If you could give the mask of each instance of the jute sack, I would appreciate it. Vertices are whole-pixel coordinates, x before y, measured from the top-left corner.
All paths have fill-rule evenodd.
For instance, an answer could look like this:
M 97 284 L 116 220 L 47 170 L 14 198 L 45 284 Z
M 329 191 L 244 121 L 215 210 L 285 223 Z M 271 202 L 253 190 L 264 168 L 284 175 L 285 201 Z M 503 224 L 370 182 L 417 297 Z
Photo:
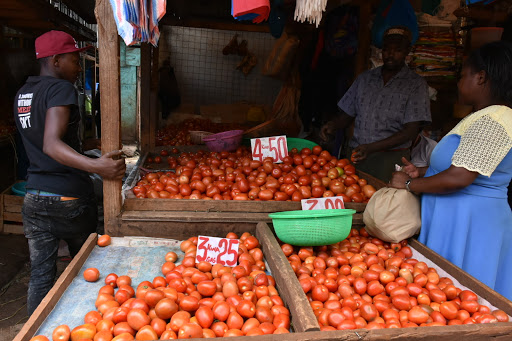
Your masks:
M 366 226 L 367 232 L 371 235 L 387 242 L 393 242 L 395 243 L 408 238 L 416 234 L 419 230 L 421 226 L 420 201 L 418 197 L 404 189 L 387 188 L 383 188 L 374 193 L 369 201 L 363 214 L 363 220 Z

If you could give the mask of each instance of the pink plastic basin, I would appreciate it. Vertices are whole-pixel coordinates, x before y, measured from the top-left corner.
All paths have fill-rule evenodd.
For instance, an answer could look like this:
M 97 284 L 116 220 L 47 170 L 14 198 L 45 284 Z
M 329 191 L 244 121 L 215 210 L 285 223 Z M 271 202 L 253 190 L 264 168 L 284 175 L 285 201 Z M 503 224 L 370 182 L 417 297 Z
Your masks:
M 242 141 L 243 134 L 243 130 L 233 130 L 229 131 L 223 132 L 204 137 L 203 141 L 209 149 L 211 151 L 216 152 L 229 151 L 233 151 L 237 149 L 240 145 Z

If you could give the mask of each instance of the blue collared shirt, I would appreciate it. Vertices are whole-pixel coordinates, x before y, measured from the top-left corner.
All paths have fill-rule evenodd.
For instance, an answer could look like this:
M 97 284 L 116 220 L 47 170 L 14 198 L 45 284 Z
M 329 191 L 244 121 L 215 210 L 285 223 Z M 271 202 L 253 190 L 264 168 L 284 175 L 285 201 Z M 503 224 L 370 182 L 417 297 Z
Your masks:
M 384 85 L 382 74 L 382 66 L 365 72 L 359 76 L 338 103 L 338 107 L 350 116 L 355 118 L 354 134 L 349 143 L 350 148 L 354 148 L 362 144 L 367 144 L 382 140 L 402 130 L 406 123 L 418 121 L 431 122 L 430 103 L 427 84 L 424 79 L 405 66 Z M 392 147 L 394 149 L 410 147 L 412 142 L 410 141 L 401 145 Z

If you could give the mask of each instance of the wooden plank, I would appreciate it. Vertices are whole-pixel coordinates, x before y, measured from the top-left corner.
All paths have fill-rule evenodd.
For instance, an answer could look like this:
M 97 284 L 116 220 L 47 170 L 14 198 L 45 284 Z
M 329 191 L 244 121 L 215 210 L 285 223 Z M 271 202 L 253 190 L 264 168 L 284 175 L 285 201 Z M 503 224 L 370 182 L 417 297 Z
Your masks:
M 66 268 L 52 288 L 42 301 L 18 334 L 13 341 L 27 341 L 35 334 L 39 327 L 54 307 L 68 286 L 76 276 L 87 259 L 91 251 L 96 244 L 97 234 L 94 233 L 90 235 L 78 253 Z
M 151 47 L 151 66 L 150 89 L 150 94 L 149 99 L 150 103 L 149 112 L 149 134 L 150 138 L 149 143 L 149 148 L 151 149 L 155 148 L 155 141 L 156 131 L 158 123 L 158 94 L 159 72 L 158 73 L 159 65 L 159 47 Z
M 360 25 L 358 35 L 358 48 L 356 57 L 354 75 L 354 79 L 363 72 L 367 70 L 368 65 L 369 53 L 371 41 L 371 33 L 369 25 L 367 23 L 371 21 L 372 10 L 372 6 L 370 2 L 366 2 L 361 4 L 359 8 L 359 21 Z
M 283 253 L 276 239 L 266 223 L 259 223 L 256 227 L 256 236 L 260 241 L 265 258 L 271 268 L 280 270 L 278 271 L 273 271 L 272 274 L 276 281 L 277 286 L 281 296 L 286 302 L 293 302 L 293 304 L 289 304 L 292 320 L 292 324 L 296 332 L 302 332 L 316 330 L 320 330 L 315 316 L 295 274 Z
M 14 205 L 21 206 L 23 205 L 24 197 L 15 195 L 13 194 L 4 194 L 4 203 L 7 205 Z M 10 187 L 9 190 L 10 192 Z
M 456 279 L 463 285 L 469 288 L 479 296 L 489 301 L 492 305 L 506 312 L 507 314 L 512 315 L 512 302 L 503 296 L 493 290 L 478 280 L 444 258 L 415 239 L 410 238 L 410 245 L 448 273 Z
M 253 232 L 256 226 L 256 222 L 222 222 L 222 225 L 218 222 L 174 222 L 145 221 L 141 222 L 133 221 L 122 221 L 120 226 L 111 231 L 111 236 L 142 236 L 160 238 L 168 238 L 180 240 L 187 238 L 193 235 L 204 235 L 220 237 L 224 237 L 228 231 L 232 231 L 240 235 L 244 232 Z
M 3 221 L 1 222 L 3 225 L 3 231 L 0 232 L 4 233 L 19 234 L 24 234 L 24 230 L 23 226 L 24 225 L 4 223 Z
M 8 212 L 4 211 L 3 214 L 3 220 L 5 221 L 22 222 L 22 216 L 21 212 L 19 213 Z
M 241 201 L 219 200 L 194 200 L 172 199 L 125 199 L 123 210 L 127 211 L 131 210 L 146 211 L 187 211 L 210 212 L 271 212 L 295 210 L 301 210 L 300 202 L 279 202 L 275 201 L 271 202 L 257 201 Z
M 5 190 L 0 196 L 0 232 L 1 234 L 4 230 L 3 218 L 4 214 L 4 196 Z M 11 189 L 6 189 L 6 191 L 9 190 Z
M 272 222 L 266 213 L 227 212 L 192 212 L 162 211 L 124 211 L 121 216 L 121 221 L 138 221 L 145 222 L 143 221 L 184 222 L 259 222 L 263 221 L 268 222 Z
M 141 44 L 141 50 L 140 76 L 139 89 L 140 105 L 138 109 L 137 117 L 140 130 L 139 134 L 140 138 L 140 146 L 141 150 L 149 150 L 150 140 L 155 136 L 150 136 L 149 121 L 148 119 L 150 111 L 150 93 L 151 71 L 151 47 L 147 44 Z
M 121 126 L 120 121 L 121 117 L 120 106 L 120 65 L 119 61 L 120 53 L 119 38 L 115 22 L 112 18 L 113 14 L 109 0 L 97 0 L 95 10 L 98 25 L 97 26 L 99 46 L 101 96 L 103 99 L 100 104 L 101 105 L 102 119 L 101 131 L 102 141 L 102 152 L 104 153 L 121 149 Z M 103 183 L 104 211 L 105 234 L 118 222 L 117 218 L 121 212 L 122 202 L 121 194 L 122 182 L 118 181 L 105 179 Z
M 4 201 L 4 210 L 5 212 L 9 212 L 16 213 L 21 212 L 23 205 L 17 204 L 10 204 Z M 9 200 L 8 198 L 7 200 Z
M 163 25 L 180 26 L 185 27 L 204 28 L 222 30 L 235 31 L 258 32 L 266 33 L 270 32 L 268 25 L 263 24 L 259 25 L 255 24 L 248 24 L 229 22 L 225 22 L 215 21 L 214 19 L 206 18 L 185 18 L 181 20 L 171 16 L 166 16 L 162 19 L 161 24 Z
M 301 206 L 300 202 L 284 201 L 285 202 L 273 201 L 242 201 L 220 200 L 197 200 L 175 199 L 140 199 L 128 198 L 124 200 L 123 211 L 181 211 L 208 212 L 248 212 L 269 213 L 285 211 L 301 210 Z M 345 206 L 348 209 L 354 209 L 358 212 L 363 212 L 366 206 L 364 203 L 346 203 Z

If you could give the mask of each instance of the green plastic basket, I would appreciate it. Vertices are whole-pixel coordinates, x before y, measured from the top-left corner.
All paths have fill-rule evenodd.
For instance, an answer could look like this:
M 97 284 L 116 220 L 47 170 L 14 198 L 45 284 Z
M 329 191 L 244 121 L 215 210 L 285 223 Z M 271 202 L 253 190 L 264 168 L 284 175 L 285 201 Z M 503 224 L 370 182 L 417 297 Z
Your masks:
M 297 148 L 299 152 L 304 148 L 308 148 L 312 149 L 314 147 L 318 145 L 318 144 L 308 140 L 299 138 L 287 137 L 287 143 L 288 151 L 289 151 L 294 148 Z
M 272 220 L 274 229 L 278 238 L 285 243 L 300 246 L 317 246 L 334 244 L 347 238 L 351 230 L 353 214 L 357 211 L 351 209 L 327 209 L 323 210 L 315 210 L 276 212 L 268 215 Z

